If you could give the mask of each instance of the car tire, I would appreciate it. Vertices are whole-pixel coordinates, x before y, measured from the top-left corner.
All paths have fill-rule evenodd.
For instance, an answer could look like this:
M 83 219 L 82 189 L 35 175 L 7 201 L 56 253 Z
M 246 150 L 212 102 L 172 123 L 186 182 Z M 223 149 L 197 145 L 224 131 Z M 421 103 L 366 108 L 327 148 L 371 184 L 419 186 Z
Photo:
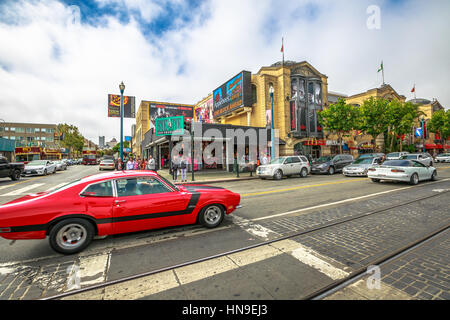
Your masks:
M 220 205 L 216 204 L 212 204 L 207 206 L 200 211 L 199 215 L 198 220 L 203 227 L 212 228 L 217 227 L 223 220 L 225 215 L 224 208 Z
M 47 170 L 45 168 L 44 172 L 44 176 L 48 175 L 47 174 Z
M 80 252 L 90 244 L 95 234 L 95 228 L 90 222 L 84 219 L 76 218 L 69 218 L 58 223 L 52 227 L 49 233 L 49 243 L 54 251 L 64 254 L 72 254 Z
M 279 168 L 274 174 L 274 176 L 273 176 L 275 180 L 281 180 L 283 176 L 283 174 L 281 170 Z
M 431 180 L 434 181 L 436 181 L 437 174 L 437 170 L 434 170 L 431 176 Z
M 335 172 L 335 170 L 333 166 L 330 166 L 328 170 L 328 174 L 331 175 L 333 175 Z
M 378 179 L 372 178 L 371 180 L 376 183 L 379 183 L 380 181 L 380 179 Z
M 11 176 L 11 180 L 16 181 L 20 179 L 21 175 L 21 174 L 20 170 L 14 170 L 13 174 Z
M 306 168 L 302 168 L 300 172 L 300 177 L 303 178 L 307 177 L 308 173 L 308 170 Z
M 414 173 L 411 177 L 410 180 L 410 184 L 413 185 L 417 185 L 419 182 L 419 178 L 417 174 L 418 173 Z

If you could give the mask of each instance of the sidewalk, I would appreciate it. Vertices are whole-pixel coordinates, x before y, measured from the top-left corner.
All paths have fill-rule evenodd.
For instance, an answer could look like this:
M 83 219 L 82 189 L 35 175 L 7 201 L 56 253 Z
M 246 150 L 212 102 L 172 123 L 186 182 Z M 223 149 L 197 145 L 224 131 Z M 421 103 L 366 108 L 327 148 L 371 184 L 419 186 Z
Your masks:
M 254 179 L 258 179 L 255 172 L 253 172 L 251 177 L 249 172 L 239 173 L 239 178 L 236 177 L 236 173 L 232 172 L 220 171 L 195 171 L 194 174 L 194 181 L 192 181 L 192 173 L 188 172 L 186 176 L 188 181 L 181 183 L 181 178 L 179 175 L 176 184 L 208 183 L 229 182 L 232 181 L 242 181 Z M 173 182 L 172 177 L 167 168 L 162 170 L 158 170 L 158 174 L 170 181 Z

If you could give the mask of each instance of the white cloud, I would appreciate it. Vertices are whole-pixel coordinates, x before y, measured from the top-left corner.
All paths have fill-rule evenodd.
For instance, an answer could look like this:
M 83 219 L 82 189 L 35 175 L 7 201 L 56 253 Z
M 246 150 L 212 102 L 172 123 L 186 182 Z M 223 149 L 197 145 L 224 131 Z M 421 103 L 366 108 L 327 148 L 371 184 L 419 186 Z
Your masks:
M 329 90 L 352 94 L 380 85 L 382 76 L 376 72 L 380 62 L 384 61 L 386 82 L 390 84 L 401 94 L 411 97 L 410 90 L 415 82 L 418 97 L 437 98 L 446 108 L 450 103 L 450 94 L 446 88 L 449 81 L 449 20 L 450 5 L 449 1 L 435 2 L 409 1 L 393 6 L 385 1 L 283 1 L 282 5 L 274 1 L 225 1 L 215 0 L 203 3 L 192 14 L 194 19 L 187 24 L 177 20 L 175 27 L 158 36 L 143 34 L 141 25 L 133 18 L 126 24 L 121 24 L 116 17 L 105 17 L 98 26 L 73 23 L 72 9 L 55 0 L 11 2 L 0 19 L 0 118 L 11 121 L 56 123 L 65 122 L 77 125 L 85 136 L 96 142 L 99 135 L 106 135 L 108 140 L 119 135 L 119 119 L 107 118 L 107 93 L 119 93 L 118 85 L 122 80 L 126 85 L 125 94 L 136 96 L 137 106 L 141 100 L 155 100 L 186 103 L 195 103 L 232 76 L 244 69 L 256 73 L 260 68 L 281 60 L 281 37 L 284 36 L 285 60 L 308 61 L 328 77 Z M 149 22 L 163 12 L 165 3 L 133 0 L 97 0 L 105 2 L 115 2 L 141 12 L 141 18 Z M 368 30 L 366 24 L 367 16 L 366 9 L 371 3 L 381 7 L 381 30 Z M 125 134 L 129 135 L 133 120 L 125 119 Z M 179 7 L 188 10 L 186 3 L 178 2 Z

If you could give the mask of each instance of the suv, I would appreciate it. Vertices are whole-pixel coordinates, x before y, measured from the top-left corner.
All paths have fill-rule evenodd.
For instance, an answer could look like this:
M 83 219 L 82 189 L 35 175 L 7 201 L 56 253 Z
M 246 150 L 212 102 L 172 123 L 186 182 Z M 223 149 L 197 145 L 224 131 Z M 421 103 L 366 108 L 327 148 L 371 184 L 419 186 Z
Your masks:
M 285 156 L 287 157 L 282 157 L 272 160 L 268 165 L 262 165 L 257 168 L 256 173 L 261 179 L 269 178 L 273 178 L 279 181 L 284 176 L 300 175 L 301 178 L 306 177 L 311 170 L 310 165 L 308 159 L 304 156 Z
M 409 154 L 402 156 L 401 159 L 414 160 L 415 160 L 427 166 L 433 166 L 433 160 L 432 156 L 428 153 L 420 152 L 422 153 L 417 153 Z
M 345 154 L 333 156 L 323 156 L 314 161 L 312 164 L 311 173 L 327 173 L 331 175 L 338 171 L 342 171 L 344 167 L 352 163 L 354 160 L 353 156 Z
M 409 154 L 409 152 L 393 152 L 386 155 L 386 160 L 400 160 L 402 156 Z

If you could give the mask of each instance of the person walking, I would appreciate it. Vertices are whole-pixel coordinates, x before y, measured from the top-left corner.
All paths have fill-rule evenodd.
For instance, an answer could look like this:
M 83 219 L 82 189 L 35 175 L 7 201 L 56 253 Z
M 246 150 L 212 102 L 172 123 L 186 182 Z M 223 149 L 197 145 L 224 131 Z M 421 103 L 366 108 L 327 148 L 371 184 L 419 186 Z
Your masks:
M 148 164 L 147 166 L 148 170 L 153 170 L 151 171 L 157 172 L 156 167 L 156 162 L 152 155 L 149 156 Z
M 179 159 L 177 155 L 174 155 L 171 162 L 172 173 L 172 177 L 173 181 L 177 182 L 177 176 L 179 165 Z
M 130 157 L 126 165 L 126 169 L 129 170 L 133 170 L 134 168 L 134 159 Z
M 187 158 L 183 155 L 182 154 L 180 161 L 181 180 L 181 182 L 187 182 L 187 169 L 188 163 Z

